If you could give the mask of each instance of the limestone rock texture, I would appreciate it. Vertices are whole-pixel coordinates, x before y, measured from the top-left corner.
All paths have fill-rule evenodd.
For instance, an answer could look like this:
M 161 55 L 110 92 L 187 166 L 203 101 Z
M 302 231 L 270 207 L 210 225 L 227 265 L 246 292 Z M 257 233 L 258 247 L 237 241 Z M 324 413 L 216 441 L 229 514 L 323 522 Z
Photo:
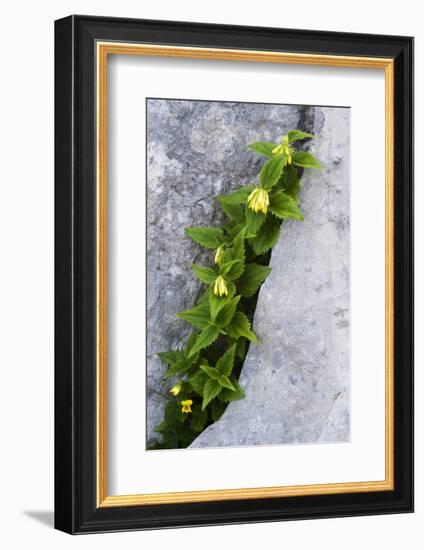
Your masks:
M 280 239 L 273 249 L 270 265 L 272 272 L 260 290 L 254 318 L 254 330 L 261 340 L 260 344 L 250 346 L 239 380 L 247 395 L 244 399 L 230 403 L 222 417 L 200 434 L 190 447 L 210 447 L 283 444 L 346 442 L 350 437 L 350 343 L 349 262 L 349 156 L 350 109 L 316 107 L 314 111 L 314 133 L 320 136 L 310 144 L 310 149 L 322 162 L 322 170 L 306 170 L 302 176 L 301 204 L 305 217 L 304 222 L 290 221 L 283 223 Z
M 193 306 L 202 286 L 191 271 L 191 263 L 210 263 L 210 254 L 205 253 L 184 234 L 184 227 L 221 223 L 220 210 L 214 198 L 217 194 L 225 193 L 241 185 L 251 183 L 257 175 L 263 160 L 248 149 L 248 144 L 258 140 L 276 141 L 290 129 L 298 128 L 307 131 L 313 131 L 315 108 L 305 106 L 181 100 L 147 99 L 147 384 L 147 445 L 151 444 L 160 438 L 154 429 L 161 421 L 166 400 L 158 393 L 166 393 L 170 387 L 162 381 L 166 366 L 155 353 L 181 347 L 189 331 L 188 325 L 175 317 L 176 313 Z M 275 322 L 281 335 L 281 324 L 275 312 Z M 283 349 L 285 341 L 281 340 L 275 352 Z M 257 421 L 261 421 L 258 412 L 252 411 Z M 291 236 L 287 233 L 287 243 L 290 247 Z M 246 365 L 246 374 L 253 368 Z M 292 228 L 295 238 L 298 228 Z M 274 276 L 274 284 L 281 284 Z M 310 246 L 305 235 L 305 246 Z M 261 322 L 257 320 L 259 333 Z M 317 198 L 322 203 L 323 196 Z

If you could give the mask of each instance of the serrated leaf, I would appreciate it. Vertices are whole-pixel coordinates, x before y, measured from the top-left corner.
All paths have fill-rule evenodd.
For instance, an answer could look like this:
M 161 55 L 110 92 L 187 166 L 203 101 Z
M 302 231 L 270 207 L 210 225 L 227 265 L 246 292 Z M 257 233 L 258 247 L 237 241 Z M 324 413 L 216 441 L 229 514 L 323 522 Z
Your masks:
M 245 233 L 246 231 L 244 226 L 234 239 L 232 249 L 231 247 L 231 252 L 234 259 L 239 259 L 243 264 L 245 260 L 245 247 L 244 243 L 245 237 Z
M 197 338 L 188 356 L 191 357 L 197 352 L 202 349 L 207 347 L 213 343 L 217 338 L 220 332 L 220 328 L 219 327 L 208 324 L 202 331 Z
M 257 235 L 253 238 L 249 240 L 249 243 L 252 247 L 257 255 L 260 255 L 266 252 L 275 245 L 279 237 L 281 222 L 279 219 L 272 215 L 268 215 L 266 220 Z
M 164 444 L 164 448 L 170 449 L 174 449 L 178 448 L 178 439 L 176 430 L 172 427 L 168 427 L 165 431 L 162 432 L 162 437 Z
M 236 311 L 237 306 L 241 297 L 240 295 L 239 295 L 229 301 L 221 310 L 218 314 L 216 318 L 216 324 L 221 328 L 225 328 L 231 321 Z
M 221 208 L 226 215 L 233 221 L 237 223 L 239 223 L 243 221 L 244 217 L 243 210 L 240 204 L 236 204 L 228 203 L 224 201 L 220 203 Z
M 203 282 L 207 284 L 211 283 L 216 279 L 217 275 L 217 274 L 212 268 L 203 266 L 199 266 L 193 263 L 192 268 L 192 269 L 198 278 Z
M 181 406 L 177 403 L 173 401 L 168 401 L 165 407 L 164 416 L 165 416 L 165 420 L 169 425 L 173 425 L 178 424 L 184 422 L 185 418 L 183 413 L 181 411 Z
M 312 138 L 317 137 L 314 135 L 303 131 L 297 130 L 292 130 L 287 133 L 289 143 L 299 140 L 303 140 L 308 138 Z
M 304 218 L 302 213 L 294 199 L 282 191 L 278 191 L 271 194 L 270 199 L 270 209 L 273 214 L 279 218 L 284 219 L 292 219 L 303 220 Z
M 205 301 L 200 304 L 195 306 L 191 309 L 183 311 L 184 312 L 177 313 L 177 317 L 182 319 L 188 322 L 194 326 L 201 329 L 205 328 L 207 326 L 210 319 L 210 309 L 209 302 Z
M 184 354 L 187 358 L 189 353 L 196 340 L 198 333 L 198 332 L 193 331 L 188 338 L 184 347 Z
M 244 268 L 244 264 L 241 260 L 237 259 L 226 263 L 222 265 L 220 271 L 224 276 L 226 280 L 231 281 L 238 279 L 243 272 Z
M 241 263 L 241 261 L 237 259 L 233 259 L 231 260 L 226 262 L 222 264 L 221 265 L 219 269 L 219 274 L 224 276 L 225 277 L 229 272 L 234 265 L 237 264 Z
M 276 144 L 269 142 L 264 142 L 258 141 L 260 142 L 255 142 L 249 145 L 249 148 L 253 151 L 264 156 L 270 157 L 272 156 L 272 152 L 277 146 Z
M 212 379 L 217 380 L 220 374 L 215 367 L 212 367 L 204 365 L 200 365 L 200 369 L 207 374 L 208 377 Z
M 217 227 L 193 227 L 187 228 L 185 230 L 186 235 L 199 244 L 207 248 L 215 249 L 219 247 L 224 241 L 224 234 L 222 229 Z
M 221 374 L 228 376 L 231 374 L 233 368 L 235 352 L 236 348 L 236 344 L 233 344 L 220 358 L 216 364 L 216 370 Z
M 281 175 L 287 158 L 283 155 L 276 155 L 276 156 L 265 162 L 260 172 L 260 179 L 262 187 L 266 189 L 270 189 L 277 184 L 279 180 Z
M 250 327 L 250 323 L 248 319 L 244 313 L 240 311 L 236 311 L 231 321 L 225 328 L 226 333 L 232 338 L 236 339 L 240 337 L 244 337 L 251 341 L 256 343 L 257 341 L 256 335 L 252 332 Z
M 250 208 L 246 205 L 245 212 L 246 226 L 246 230 L 250 233 L 256 235 L 264 222 L 266 218 L 265 214 L 261 212 L 255 212 Z
M 194 431 L 199 432 L 203 431 L 204 428 L 208 420 L 208 414 L 207 410 L 203 410 L 199 407 L 196 407 L 193 411 L 193 416 L 191 424 L 191 427 Z
M 289 166 L 293 170 L 283 173 L 283 177 L 281 182 L 283 189 L 285 193 L 293 198 L 297 204 L 298 200 L 298 195 L 301 187 L 300 180 L 297 176 L 296 172 L 296 168 Z
M 199 305 L 203 303 L 208 300 L 209 296 L 209 289 L 205 289 L 198 298 L 196 304 Z
M 244 391 L 240 385 L 233 379 L 230 379 L 234 387 L 234 391 L 228 389 L 224 387 L 219 395 L 219 399 L 223 402 L 229 402 L 242 399 L 245 397 Z
M 216 399 L 212 401 L 210 413 L 211 415 L 211 419 L 215 422 L 221 417 L 226 408 L 226 404 Z
M 167 379 L 178 374 L 184 373 L 185 372 L 190 369 L 192 365 L 192 361 L 191 361 L 187 359 L 183 359 L 172 364 L 167 371 L 164 376 L 165 379 Z
M 253 296 L 264 281 L 271 271 L 271 267 L 264 266 L 254 263 L 250 263 L 245 266 L 245 269 L 242 275 L 238 281 L 238 289 L 242 296 L 247 297 Z
M 156 354 L 165 362 L 169 365 L 171 365 L 175 363 L 180 360 L 184 359 L 184 353 L 181 351 L 170 351 L 166 352 L 160 352 Z
M 245 338 L 241 337 L 236 341 L 236 356 L 243 361 L 246 355 L 246 351 L 247 343 Z
M 225 375 L 219 375 L 218 380 L 218 381 L 223 388 L 226 388 L 232 391 L 235 391 L 235 389 L 229 378 Z
M 159 433 L 165 431 L 168 427 L 168 423 L 164 419 L 159 425 L 154 428 L 154 431 Z
M 241 187 L 232 193 L 227 195 L 219 195 L 217 198 L 220 203 L 233 204 L 241 204 L 246 202 L 249 195 L 254 188 L 253 184 Z
M 202 371 L 199 370 L 191 377 L 188 380 L 191 386 L 196 393 L 201 396 L 203 395 L 203 391 L 204 385 L 206 382 L 208 378 L 206 374 Z
M 187 426 L 184 426 L 177 430 L 177 435 L 179 440 L 188 445 L 198 436 L 198 432 L 191 428 Z
M 217 380 L 210 379 L 205 383 L 203 397 L 202 410 L 204 410 L 209 403 L 221 392 L 221 386 Z
M 237 224 L 228 231 L 228 239 L 230 242 L 233 241 L 244 228 L 244 213 L 243 214 L 243 223 L 241 223 Z M 244 208 L 243 211 L 244 212 Z
M 295 165 L 307 168 L 320 168 L 320 163 L 311 153 L 299 151 L 293 154 L 292 158 Z

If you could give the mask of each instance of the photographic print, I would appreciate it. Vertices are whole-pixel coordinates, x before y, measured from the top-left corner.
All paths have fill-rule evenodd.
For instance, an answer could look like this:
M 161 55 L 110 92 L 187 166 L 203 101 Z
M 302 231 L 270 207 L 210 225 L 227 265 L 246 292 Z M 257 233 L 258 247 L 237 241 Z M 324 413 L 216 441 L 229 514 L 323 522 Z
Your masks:
M 349 149 L 350 135 L 350 108 L 337 107 L 150 98 L 146 100 L 147 140 L 147 389 L 147 449 L 172 449 L 264 445 L 334 443 L 350 441 Z
M 70 15 L 55 22 L 55 528 L 73 534 L 412 512 L 413 504 L 413 38 L 407 37 Z M 364 128 L 372 128 L 372 155 L 364 151 Z

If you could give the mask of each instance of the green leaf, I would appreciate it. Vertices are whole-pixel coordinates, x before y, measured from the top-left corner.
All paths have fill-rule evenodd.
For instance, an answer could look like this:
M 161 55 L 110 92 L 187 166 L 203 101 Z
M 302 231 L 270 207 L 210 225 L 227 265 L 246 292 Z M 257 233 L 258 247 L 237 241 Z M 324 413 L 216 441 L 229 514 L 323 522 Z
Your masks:
M 245 397 L 245 394 L 243 390 L 239 384 L 233 379 L 231 379 L 231 381 L 234 387 L 234 391 L 230 390 L 226 388 L 223 388 L 219 396 L 219 400 L 223 402 L 228 402 L 232 401 L 239 400 Z
M 273 214 L 279 218 L 284 219 L 293 219 L 302 220 L 304 219 L 303 215 L 301 211 L 297 205 L 295 200 L 291 197 L 282 191 L 278 191 L 271 194 L 270 199 L 270 209 Z
M 228 195 L 220 195 L 217 197 L 218 201 L 222 204 L 224 203 L 229 204 L 241 204 L 246 202 L 248 197 L 254 188 L 254 185 L 248 185 L 240 188 Z
M 199 432 L 187 426 L 184 426 L 177 430 L 177 435 L 179 440 L 188 445 L 197 437 L 198 433 Z
M 189 357 L 192 357 L 195 353 L 201 349 L 205 348 L 212 344 L 217 338 L 220 332 L 220 328 L 219 327 L 208 324 L 202 331 L 197 338 L 195 343 L 192 348 L 189 354 Z
M 245 210 L 246 224 L 246 228 L 248 232 L 256 235 L 264 222 L 266 217 L 265 213 L 260 212 L 256 212 L 247 206 L 246 206 Z
M 283 155 L 276 155 L 276 156 L 265 162 L 260 172 L 260 178 L 261 184 L 265 189 L 269 189 L 278 183 L 284 167 L 287 158 Z
M 175 363 L 180 360 L 184 359 L 185 355 L 182 351 L 171 351 L 167 352 L 160 352 L 156 354 L 165 362 L 169 365 L 171 365 Z
M 314 138 L 315 136 L 313 134 L 298 130 L 292 130 L 287 133 L 289 143 L 294 142 L 292 141 L 303 140 L 309 138 Z
M 255 263 L 251 263 L 246 265 L 245 269 L 242 275 L 238 281 L 238 289 L 242 296 L 247 297 L 253 296 L 264 281 L 271 271 L 271 267 L 263 266 Z
M 279 237 L 281 221 L 277 218 L 275 216 L 269 215 L 267 219 L 256 236 L 249 241 L 249 242 L 257 255 L 260 255 L 266 252 L 275 245 Z
M 283 172 L 282 179 L 281 177 L 281 182 L 284 192 L 289 195 L 297 201 L 297 196 L 299 192 L 300 188 L 300 180 L 297 175 L 297 169 L 292 165 L 286 167 Z
M 234 315 L 239 301 L 242 296 L 239 295 L 229 301 L 221 310 L 216 317 L 216 321 L 217 325 L 221 328 L 225 328 L 231 321 Z
M 234 265 L 237 264 L 241 263 L 241 261 L 237 259 L 233 259 L 235 260 L 231 260 L 222 264 L 219 269 L 219 274 L 224 276 L 225 277 L 229 272 Z
M 185 230 L 186 235 L 199 244 L 205 247 L 214 249 L 219 247 L 224 241 L 224 234 L 222 229 L 217 227 L 193 227 L 187 228 Z
M 241 337 L 236 342 L 236 356 L 243 361 L 246 355 L 246 351 L 247 343 L 245 338 Z
M 226 280 L 230 281 L 235 280 L 241 275 L 244 269 L 244 264 L 241 260 L 237 259 L 236 260 L 232 260 L 223 264 L 220 268 L 220 273 L 224 276 Z
M 163 441 L 165 444 L 165 448 L 170 449 L 174 449 L 178 448 L 178 440 L 177 433 L 175 429 L 171 427 L 168 427 L 162 434 Z
M 191 377 L 190 377 L 188 381 L 193 389 L 198 395 L 203 396 L 203 392 L 204 386 L 207 380 L 208 380 L 208 376 L 204 372 L 199 370 Z
M 229 378 L 225 375 L 221 374 L 223 375 L 219 375 L 218 380 L 218 381 L 223 388 L 226 388 L 232 391 L 235 391 L 235 389 Z
M 183 373 L 190 369 L 192 365 L 192 361 L 185 359 L 178 361 L 172 365 L 171 365 L 167 371 L 164 376 L 165 380 L 177 374 L 179 374 Z
M 221 417 L 226 408 L 226 404 L 216 399 L 212 401 L 210 415 L 211 413 L 211 419 L 215 422 Z
M 217 370 L 216 368 L 207 366 L 205 365 L 200 365 L 200 369 L 207 374 L 208 377 L 214 380 L 217 380 L 220 374 Z
M 226 285 L 228 290 L 228 296 L 224 296 L 220 297 L 215 295 L 213 291 L 214 284 L 210 285 L 209 294 L 210 318 L 210 320 L 215 321 L 216 317 L 218 313 L 225 305 L 231 298 L 234 294 L 235 290 L 235 284 L 229 281 L 226 281 Z
M 192 269 L 198 278 L 203 282 L 207 284 L 211 283 L 216 279 L 217 275 L 217 274 L 213 269 L 209 267 L 199 266 L 195 264 L 193 264 Z
M 295 165 L 307 168 L 320 168 L 320 163 L 311 153 L 298 151 L 294 153 L 292 158 Z
M 243 210 L 243 223 L 240 223 L 236 225 L 228 231 L 228 239 L 229 241 L 233 241 L 244 228 L 244 208 Z
M 225 296 L 221 297 L 217 296 L 213 293 L 213 289 L 211 289 L 210 294 L 209 300 L 210 308 L 210 319 L 213 323 L 215 321 L 216 317 L 219 312 L 225 305 L 230 299 L 230 297 L 229 296 Z
M 184 354 L 187 358 L 191 349 L 195 342 L 199 332 L 193 331 L 188 338 L 184 347 Z
M 216 370 L 221 374 L 228 376 L 231 374 L 233 367 L 235 352 L 236 348 L 236 344 L 234 344 L 221 356 L 216 365 Z
M 180 404 L 173 401 L 168 401 L 165 407 L 165 413 L 164 411 L 165 420 L 169 425 L 173 425 L 178 424 L 184 422 L 185 418 L 183 413 L 182 413 Z
M 244 263 L 245 257 L 245 248 L 244 244 L 245 234 L 245 229 L 244 226 L 234 239 L 233 242 L 233 247 L 231 248 L 231 252 L 234 259 L 237 259 Z
M 269 142 L 255 142 L 251 144 L 250 143 L 249 148 L 253 151 L 264 156 L 270 157 L 272 156 L 272 152 L 277 146 L 276 144 Z
M 206 383 L 204 387 L 202 410 L 204 410 L 209 403 L 221 392 L 221 386 L 217 380 L 209 379 Z
M 168 427 L 168 423 L 164 419 L 159 425 L 155 427 L 154 431 L 159 433 L 165 431 Z
M 240 204 L 235 204 L 229 203 L 222 201 L 220 204 L 221 208 L 226 215 L 233 221 L 237 223 L 239 223 L 243 221 L 244 217 L 242 208 Z
M 191 427 L 194 431 L 199 432 L 203 431 L 208 419 L 208 414 L 207 410 L 203 410 L 199 407 L 197 407 L 193 409 L 193 416 L 192 420 Z
M 194 326 L 201 329 L 205 328 L 207 326 L 210 319 L 210 307 L 208 301 L 205 301 L 200 304 L 193 307 L 192 309 L 177 313 L 177 317 L 182 319 L 188 322 Z
M 231 321 L 225 328 L 226 333 L 232 338 L 236 339 L 240 337 L 244 337 L 251 341 L 256 343 L 257 341 L 256 335 L 252 332 L 250 327 L 250 323 L 248 319 L 244 313 L 240 311 L 236 311 Z

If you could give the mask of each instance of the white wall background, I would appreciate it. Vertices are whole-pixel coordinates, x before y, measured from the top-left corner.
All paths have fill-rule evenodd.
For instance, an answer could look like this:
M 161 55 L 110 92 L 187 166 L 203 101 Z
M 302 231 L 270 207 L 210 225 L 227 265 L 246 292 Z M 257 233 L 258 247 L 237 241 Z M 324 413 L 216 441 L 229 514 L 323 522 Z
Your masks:
M 43 1 L 33 2 L 16 0 L 2 6 L 0 85 L 0 365 L 2 376 L 0 392 L 0 544 L 7 549 L 33 547 L 47 549 L 53 548 L 137 548 L 141 546 L 155 548 L 229 548 L 233 545 L 255 548 L 262 546 L 304 549 L 349 549 L 380 547 L 389 550 L 402 547 L 414 550 L 422 547 L 424 515 L 424 477 L 422 467 L 424 455 L 424 401 L 421 397 L 424 377 L 421 367 L 424 356 L 422 332 L 424 328 L 424 304 L 422 286 L 416 288 L 416 465 L 416 514 L 406 515 L 310 521 L 72 537 L 52 530 L 53 482 L 53 86 L 53 20 L 74 13 L 131 17 L 360 32 L 414 35 L 416 39 L 416 117 L 417 123 L 416 152 L 424 151 L 424 140 L 420 132 L 423 119 L 424 73 L 424 31 L 419 3 L 413 0 L 376 2 L 357 0 L 345 3 L 335 0 L 304 0 L 299 4 L 272 0 L 262 4 L 251 0 L 202 2 L 198 0 L 166 0 L 151 3 L 126 0 Z M 424 280 L 424 217 L 416 217 L 416 281 Z M 424 198 L 422 187 L 423 169 L 418 163 L 416 174 L 416 201 L 418 214 Z

